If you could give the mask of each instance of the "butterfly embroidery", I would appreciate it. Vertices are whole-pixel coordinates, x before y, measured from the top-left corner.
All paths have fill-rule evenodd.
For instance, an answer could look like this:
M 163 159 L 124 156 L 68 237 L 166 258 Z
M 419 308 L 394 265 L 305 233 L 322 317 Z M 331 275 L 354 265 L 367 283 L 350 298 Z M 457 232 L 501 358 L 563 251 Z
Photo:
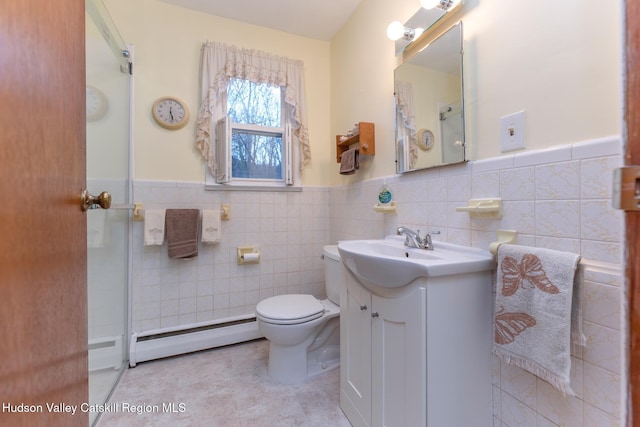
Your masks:
M 497 344 L 508 344 L 514 341 L 518 335 L 528 328 L 536 325 L 536 320 L 531 316 L 525 313 L 509 312 L 504 312 L 504 308 L 501 308 L 495 317 L 495 322 L 494 339 Z
M 519 287 L 528 288 L 536 287 L 545 292 L 553 294 L 558 294 L 559 290 L 548 278 L 538 257 L 532 254 L 525 254 L 519 264 L 514 257 L 505 257 L 501 265 L 501 270 L 503 277 L 502 295 L 507 296 L 513 295 Z

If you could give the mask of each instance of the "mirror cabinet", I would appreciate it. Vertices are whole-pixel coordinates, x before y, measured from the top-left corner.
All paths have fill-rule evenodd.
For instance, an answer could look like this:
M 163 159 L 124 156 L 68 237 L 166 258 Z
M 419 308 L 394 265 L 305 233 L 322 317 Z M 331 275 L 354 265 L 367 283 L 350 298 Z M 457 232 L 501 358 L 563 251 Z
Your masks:
M 402 173 L 466 161 L 465 148 L 464 100 L 463 83 L 463 45 L 462 22 L 458 22 L 420 51 L 401 64 L 394 72 L 395 110 L 395 123 L 396 167 L 397 173 Z

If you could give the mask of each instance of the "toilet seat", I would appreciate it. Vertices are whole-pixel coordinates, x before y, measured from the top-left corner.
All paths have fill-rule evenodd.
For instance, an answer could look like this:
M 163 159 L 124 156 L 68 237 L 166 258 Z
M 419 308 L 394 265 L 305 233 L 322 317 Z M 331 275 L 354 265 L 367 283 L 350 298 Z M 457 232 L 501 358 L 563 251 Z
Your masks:
M 311 295 L 297 294 L 289 294 L 271 297 L 264 300 L 257 304 L 256 309 L 257 316 L 262 320 L 269 323 L 285 325 L 305 323 L 323 316 L 325 309 L 323 304 L 317 299 Z

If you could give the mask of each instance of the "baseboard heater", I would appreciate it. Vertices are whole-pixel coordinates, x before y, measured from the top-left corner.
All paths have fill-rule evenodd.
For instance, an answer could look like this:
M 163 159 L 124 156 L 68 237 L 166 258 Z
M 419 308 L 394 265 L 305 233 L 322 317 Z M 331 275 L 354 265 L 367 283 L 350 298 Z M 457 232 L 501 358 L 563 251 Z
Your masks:
M 139 363 L 146 361 L 209 349 L 226 345 L 249 341 L 263 337 L 258 328 L 255 315 L 248 315 L 219 320 L 214 322 L 198 323 L 171 328 L 151 330 L 132 334 L 130 343 L 129 366 L 134 368 Z

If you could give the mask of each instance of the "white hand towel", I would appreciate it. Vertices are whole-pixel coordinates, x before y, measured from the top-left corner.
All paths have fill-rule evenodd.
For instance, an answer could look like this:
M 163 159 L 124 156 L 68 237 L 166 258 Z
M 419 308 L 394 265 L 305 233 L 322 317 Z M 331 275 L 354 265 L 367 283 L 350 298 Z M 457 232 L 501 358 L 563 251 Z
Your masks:
M 144 246 L 158 245 L 162 245 L 164 241 L 165 227 L 165 209 L 145 209 L 144 234 Z
M 571 359 L 570 354 L 573 291 L 576 269 L 580 258 L 579 255 L 545 249 L 503 244 L 498 247 L 498 263 L 494 329 L 495 334 L 493 352 L 504 361 L 526 370 L 548 382 L 564 394 L 574 395 L 570 382 Z
M 107 217 L 107 211 L 102 209 L 92 209 L 87 212 L 87 244 L 88 248 L 101 248 L 108 244 L 109 235 L 107 231 L 108 224 Z
M 220 210 L 203 210 L 202 213 L 201 241 L 204 243 L 217 243 L 221 241 L 221 215 Z

